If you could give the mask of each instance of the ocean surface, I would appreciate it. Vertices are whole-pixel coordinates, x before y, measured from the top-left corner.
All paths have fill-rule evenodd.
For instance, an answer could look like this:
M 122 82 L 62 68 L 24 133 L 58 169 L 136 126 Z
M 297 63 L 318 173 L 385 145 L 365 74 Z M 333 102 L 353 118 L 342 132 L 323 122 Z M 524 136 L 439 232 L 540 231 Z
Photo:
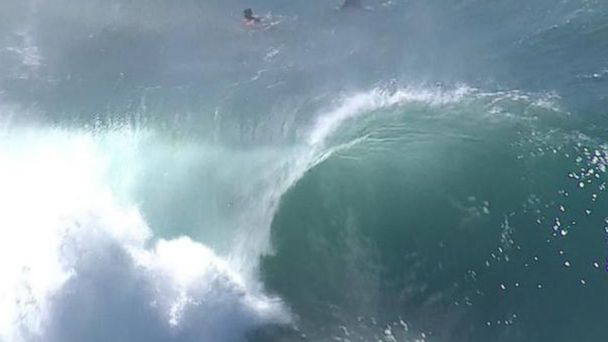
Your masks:
M 608 0 L 364 0 L 360 8 L 339 9 L 339 1 L 311 0 L 80 0 L 1 0 L 0 5 L 0 342 L 272 342 L 321 341 L 421 342 L 608 342 Z M 249 7 L 263 20 L 254 28 L 242 26 L 242 10 Z

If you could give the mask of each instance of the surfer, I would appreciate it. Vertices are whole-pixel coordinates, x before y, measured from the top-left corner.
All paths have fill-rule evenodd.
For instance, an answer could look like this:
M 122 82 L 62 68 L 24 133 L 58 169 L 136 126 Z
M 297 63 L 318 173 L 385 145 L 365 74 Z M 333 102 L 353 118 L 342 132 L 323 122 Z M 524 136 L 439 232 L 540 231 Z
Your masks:
M 252 27 L 261 22 L 260 18 L 253 15 L 253 12 L 251 8 L 248 8 L 243 11 L 243 25 L 248 27 Z
M 361 8 L 362 7 L 361 2 L 360 0 L 344 0 L 340 8 L 341 9 L 357 8 Z

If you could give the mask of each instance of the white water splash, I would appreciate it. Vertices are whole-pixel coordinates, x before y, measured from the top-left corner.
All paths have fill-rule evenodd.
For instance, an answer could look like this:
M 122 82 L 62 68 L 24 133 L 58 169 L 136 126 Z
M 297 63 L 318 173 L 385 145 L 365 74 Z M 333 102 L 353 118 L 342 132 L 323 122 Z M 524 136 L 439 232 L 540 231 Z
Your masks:
M 252 290 L 242 277 L 212 251 L 203 245 L 186 238 L 152 241 L 152 235 L 136 206 L 119 200 L 109 185 L 108 174 L 109 158 L 100 147 L 92 134 L 67 132 L 59 130 L 19 130 L 0 135 L 0 205 L 1 209 L 0 269 L 3 279 L 0 285 L 0 340 L 17 342 L 36 340 L 69 342 L 95 339 L 108 340 L 124 339 L 158 341 L 241 340 L 248 329 L 271 322 L 286 323 L 290 317 L 283 310 L 279 301 Z

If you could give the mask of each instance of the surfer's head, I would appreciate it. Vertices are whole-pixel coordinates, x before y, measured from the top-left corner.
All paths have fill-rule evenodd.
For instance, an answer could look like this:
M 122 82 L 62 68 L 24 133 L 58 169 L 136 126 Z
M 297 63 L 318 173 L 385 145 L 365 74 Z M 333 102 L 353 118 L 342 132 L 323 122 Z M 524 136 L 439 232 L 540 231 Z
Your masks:
M 252 20 L 254 19 L 253 14 L 253 12 L 251 8 L 248 8 L 243 11 L 243 15 L 245 19 Z

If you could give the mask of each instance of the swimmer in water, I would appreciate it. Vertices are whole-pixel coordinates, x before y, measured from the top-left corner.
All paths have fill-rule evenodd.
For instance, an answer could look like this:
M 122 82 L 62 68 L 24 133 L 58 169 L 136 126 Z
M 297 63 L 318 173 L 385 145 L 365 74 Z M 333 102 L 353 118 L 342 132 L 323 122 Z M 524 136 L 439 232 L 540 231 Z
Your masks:
M 358 8 L 362 8 L 362 5 L 360 0 L 344 0 L 341 6 L 340 5 L 340 9 Z
M 253 12 L 251 8 L 248 8 L 243 11 L 243 25 L 249 27 L 255 26 L 257 24 L 261 22 L 260 18 L 253 15 Z

